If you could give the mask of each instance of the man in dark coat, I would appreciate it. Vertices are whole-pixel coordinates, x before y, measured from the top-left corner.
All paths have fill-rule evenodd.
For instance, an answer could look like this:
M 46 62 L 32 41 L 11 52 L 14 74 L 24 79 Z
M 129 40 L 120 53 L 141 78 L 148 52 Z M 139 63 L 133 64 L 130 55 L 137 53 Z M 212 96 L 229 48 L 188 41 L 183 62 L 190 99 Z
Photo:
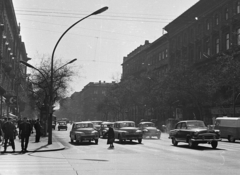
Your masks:
M 7 144 L 9 139 L 13 150 L 13 154 L 15 151 L 15 145 L 14 140 L 16 132 L 16 128 L 14 124 L 12 122 L 10 118 L 8 118 L 4 124 L 3 123 L 2 130 L 4 134 L 4 149 L 3 153 L 5 153 L 7 149 Z
M 112 125 L 107 125 L 109 129 L 108 130 L 104 135 L 104 136 L 108 135 L 107 145 L 108 144 L 110 144 L 110 147 L 108 148 L 114 148 L 114 145 L 113 144 L 115 136 L 114 135 L 114 131 L 112 127 L 110 126 Z
M 36 131 L 36 133 L 35 142 L 39 142 L 40 141 L 41 131 L 41 125 L 39 119 L 37 119 L 34 125 L 34 127 Z
M 21 144 L 22 152 L 27 152 L 27 149 L 30 135 L 31 135 L 32 128 L 30 123 L 28 122 L 26 117 L 24 117 L 23 120 L 19 126 L 19 133 L 21 140 Z

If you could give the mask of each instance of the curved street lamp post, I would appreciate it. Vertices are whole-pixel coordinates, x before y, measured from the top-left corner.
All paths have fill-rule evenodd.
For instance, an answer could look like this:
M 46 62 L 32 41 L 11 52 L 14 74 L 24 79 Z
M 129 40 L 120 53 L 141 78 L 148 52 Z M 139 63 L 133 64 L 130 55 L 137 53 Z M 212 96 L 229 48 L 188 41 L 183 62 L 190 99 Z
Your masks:
M 50 111 L 49 109 L 50 113 L 48 124 L 48 127 L 51 127 L 52 123 L 52 118 L 53 110 L 52 112 L 53 98 L 53 93 L 52 95 L 53 91 L 53 63 L 55 51 L 59 43 L 65 34 L 73 27 L 80 22 L 89 17 L 95 15 L 97 15 L 107 10 L 108 8 L 109 7 L 104 7 L 102 8 L 79 20 L 70 26 L 60 37 L 55 45 L 55 46 L 52 53 L 51 62 L 51 78 L 49 91 L 50 101 L 50 107 L 49 105 Z M 50 128 L 49 131 L 48 144 L 52 144 L 52 131 Z

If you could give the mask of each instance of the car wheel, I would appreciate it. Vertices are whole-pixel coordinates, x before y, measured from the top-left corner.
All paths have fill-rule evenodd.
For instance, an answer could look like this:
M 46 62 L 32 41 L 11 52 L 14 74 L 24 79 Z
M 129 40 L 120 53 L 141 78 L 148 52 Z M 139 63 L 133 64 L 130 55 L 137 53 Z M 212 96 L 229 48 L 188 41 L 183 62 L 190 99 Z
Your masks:
M 229 136 L 228 139 L 229 142 L 235 142 L 235 138 L 233 136 Z
M 216 141 L 212 141 L 211 144 L 212 148 L 215 149 L 217 148 L 218 144 L 218 142 Z
M 138 139 L 138 143 L 141 144 L 142 143 L 142 139 Z
M 130 139 L 130 142 L 132 142 L 132 139 Z
M 73 139 L 71 139 L 71 143 L 74 143 Z
M 98 144 L 98 139 L 95 139 L 95 144 Z
M 175 147 L 176 145 L 177 147 L 178 143 L 175 138 L 172 138 L 172 143 Z

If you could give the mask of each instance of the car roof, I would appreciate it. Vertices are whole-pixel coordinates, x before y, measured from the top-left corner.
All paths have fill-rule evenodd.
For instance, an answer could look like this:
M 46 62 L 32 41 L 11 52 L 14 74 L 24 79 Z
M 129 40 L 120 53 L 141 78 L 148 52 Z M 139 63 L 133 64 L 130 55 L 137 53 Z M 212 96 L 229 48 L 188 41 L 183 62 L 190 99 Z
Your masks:
M 114 122 L 102 122 L 102 124 L 114 124 Z
M 117 121 L 114 123 L 123 123 L 127 122 L 136 123 L 133 121 Z
M 184 122 L 204 122 L 201 120 L 182 120 L 184 121 L 180 121 L 177 123 Z
M 74 122 L 74 124 L 87 123 L 91 123 L 92 125 L 92 122 L 90 121 L 84 121 L 80 122 Z
M 152 123 L 154 122 L 140 122 L 140 124 Z

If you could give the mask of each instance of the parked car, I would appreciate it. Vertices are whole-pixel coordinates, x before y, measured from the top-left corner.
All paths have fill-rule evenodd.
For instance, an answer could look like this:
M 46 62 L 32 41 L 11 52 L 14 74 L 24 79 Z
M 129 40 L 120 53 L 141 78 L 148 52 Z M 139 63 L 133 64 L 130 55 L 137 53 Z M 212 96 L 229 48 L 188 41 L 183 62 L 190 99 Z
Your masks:
M 104 135 L 108 130 L 108 128 L 109 130 L 108 125 L 111 125 L 113 128 L 114 123 L 112 122 L 102 122 L 101 126 L 100 127 L 100 136 L 102 136 L 104 138 L 107 137 L 107 135 L 104 137 Z
M 205 143 L 211 144 L 212 148 L 217 148 L 218 142 L 219 141 L 221 140 L 220 136 L 220 132 L 219 130 L 209 129 L 205 126 L 204 122 L 199 120 L 185 120 L 187 121 L 182 121 L 178 122 L 173 130 L 170 130 L 169 137 L 172 141 L 172 145 L 177 146 L 179 142 L 183 142 L 188 143 L 189 147 L 193 148 L 198 146 L 198 144 L 207 144 Z
M 235 142 L 236 139 L 240 139 L 240 117 L 220 117 L 216 118 L 214 129 L 219 129 L 221 133 L 221 138 L 225 138 L 228 139 L 229 142 Z
M 140 130 L 143 132 L 143 138 L 150 137 L 150 138 L 154 137 L 158 137 L 156 138 L 160 139 L 161 133 L 161 131 L 154 126 L 156 125 L 152 122 L 141 122 L 140 124 L 139 122 L 139 126 L 138 124 Z
M 61 129 L 67 130 L 68 126 L 67 128 L 67 123 L 64 121 L 60 121 L 62 122 L 58 122 L 58 131 L 63 130 Z
M 86 122 L 77 122 L 73 123 L 72 128 L 70 132 L 70 139 L 72 144 L 75 141 L 79 143 L 79 142 L 88 141 L 88 142 L 95 141 L 96 144 L 98 144 L 98 142 L 99 136 L 98 131 L 95 130 L 92 122 L 88 121 L 84 121 Z
M 115 139 L 118 139 L 120 142 L 121 143 L 124 141 L 128 140 L 132 141 L 133 140 L 138 140 L 138 143 L 142 143 L 142 135 L 143 137 L 142 131 L 135 127 L 135 122 L 131 121 L 118 121 L 114 123 L 114 129 Z

